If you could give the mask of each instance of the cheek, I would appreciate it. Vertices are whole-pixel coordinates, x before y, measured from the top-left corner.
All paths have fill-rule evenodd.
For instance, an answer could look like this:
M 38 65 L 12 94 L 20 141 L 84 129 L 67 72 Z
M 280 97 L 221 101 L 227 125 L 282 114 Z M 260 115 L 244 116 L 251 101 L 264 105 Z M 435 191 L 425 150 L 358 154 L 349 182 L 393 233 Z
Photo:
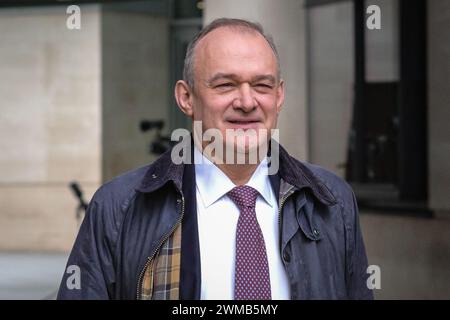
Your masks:
M 259 98 L 259 104 L 265 114 L 266 118 L 271 118 L 276 117 L 277 113 L 276 99 L 272 96 L 263 96 Z
M 229 100 L 224 97 L 218 96 L 220 97 L 215 96 L 213 97 L 209 96 L 197 101 L 194 107 L 194 120 L 198 121 L 202 121 L 205 128 L 217 128 L 222 126 L 222 121 L 224 117 L 224 114 L 227 108 L 230 104 Z
M 223 110 L 233 103 L 234 98 L 232 94 L 227 94 L 223 95 L 212 95 L 208 100 L 209 104 L 213 110 L 218 111 Z
M 221 120 L 226 109 L 232 104 L 232 100 L 220 96 L 218 97 L 214 97 L 203 101 L 204 110 L 204 114 L 208 116 L 209 118 L 213 118 Z

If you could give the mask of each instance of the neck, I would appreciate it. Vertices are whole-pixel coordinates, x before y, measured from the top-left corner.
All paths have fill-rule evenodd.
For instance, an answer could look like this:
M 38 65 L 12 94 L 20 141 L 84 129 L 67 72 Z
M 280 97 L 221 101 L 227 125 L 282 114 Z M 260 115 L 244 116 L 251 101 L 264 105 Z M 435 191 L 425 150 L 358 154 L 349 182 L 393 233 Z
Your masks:
M 232 165 L 226 164 L 215 164 L 219 169 L 227 175 L 227 176 L 235 185 L 239 186 L 244 185 L 248 182 L 255 171 L 258 165 L 259 164 L 236 164 Z
M 207 158 L 216 166 L 237 186 L 244 185 L 248 182 L 257 168 L 260 162 L 260 159 L 258 159 L 257 163 L 250 164 L 246 163 L 242 164 L 226 164 L 225 161 L 216 161 L 214 151 L 213 154 L 202 153 Z M 203 150 L 206 146 L 202 146 L 199 150 Z

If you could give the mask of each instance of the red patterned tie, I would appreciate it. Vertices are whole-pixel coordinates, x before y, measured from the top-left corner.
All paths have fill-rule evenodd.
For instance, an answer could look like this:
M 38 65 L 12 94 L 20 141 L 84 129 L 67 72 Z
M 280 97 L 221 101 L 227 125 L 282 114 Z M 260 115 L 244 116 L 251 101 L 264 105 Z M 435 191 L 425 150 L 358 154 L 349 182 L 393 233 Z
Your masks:
M 228 195 L 240 210 L 240 214 L 237 225 L 236 236 L 236 253 L 235 276 L 235 300 L 270 300 L 271 296 L 270 277 L 266 249 L 263 235 L 257 220 L 255 208 L 258 191 L 248 186 L 239 186 L 231 190 Z

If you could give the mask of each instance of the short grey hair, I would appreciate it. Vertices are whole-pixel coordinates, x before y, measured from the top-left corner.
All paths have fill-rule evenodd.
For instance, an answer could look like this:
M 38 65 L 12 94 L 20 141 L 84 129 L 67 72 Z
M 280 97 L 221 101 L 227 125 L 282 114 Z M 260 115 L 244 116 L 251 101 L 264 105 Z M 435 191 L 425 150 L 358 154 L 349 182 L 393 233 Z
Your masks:
M 220 18 L 214 20 L 203 28 L 190 42 L 188 46 L 184 62 L 183 79 L 193 90 L 194 86 L 194 67 L 195 49 L 199 41 L 209 33 L 216 29 L 223 27 L 238 28 L 245 29 L 256 32 L 265 38 L 272 50 L 276 58 L 277 68 L 277 77 L 279 82 L 281 75 L 279 54 L 272 37 L 264 32 L 263 28 L 260 24 L 241 19 Z

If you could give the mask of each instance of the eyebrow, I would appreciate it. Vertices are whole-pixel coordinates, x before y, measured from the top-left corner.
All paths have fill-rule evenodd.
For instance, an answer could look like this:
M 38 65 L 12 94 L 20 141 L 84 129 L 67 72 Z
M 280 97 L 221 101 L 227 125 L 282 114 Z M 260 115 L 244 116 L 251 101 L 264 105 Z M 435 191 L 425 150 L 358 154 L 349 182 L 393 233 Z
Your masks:
M 240 77 L 235 74 L 231 73 L 223 73 L 219 72 L 210 78 L 206 80 L 206 85 L 210 85 L 214 82 L 220 79 L 237 79 Z M 267 80 L 274 84 L 276 83 L 276 78 L 272 75 L 269 74 L 265 75 L 260 75 L 253 77 L 251 81 L 254 82 Z

